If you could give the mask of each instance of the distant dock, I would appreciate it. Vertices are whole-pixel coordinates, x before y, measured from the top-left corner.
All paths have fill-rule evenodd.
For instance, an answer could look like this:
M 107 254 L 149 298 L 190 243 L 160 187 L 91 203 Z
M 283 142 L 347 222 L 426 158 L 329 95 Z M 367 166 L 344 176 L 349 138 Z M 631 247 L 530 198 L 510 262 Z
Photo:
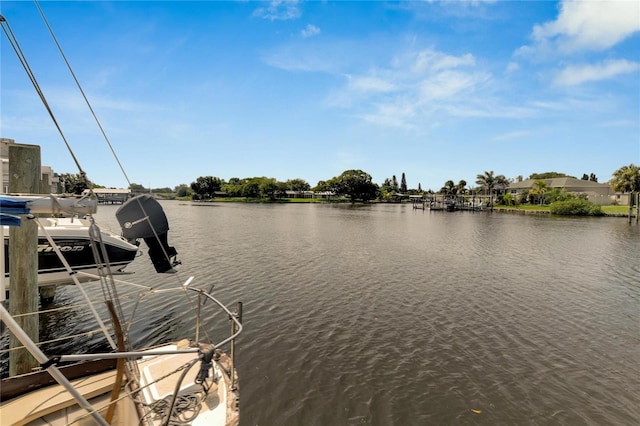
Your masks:
M 467 197 L 446 197 L 439 194 L 435 194 L 431 197 L 417 196 L 410 196 L 413 209 L 440 211 L 482 211 L 488 209 L 488 204 L 482 196 Z
M 121 204 L 127 201 L 132 195 L 130 189 L 104 188 L 94 188 L 92 191 L 96 196 L 99 204 Z M 86 194 L 90 190 L 85 190 Z

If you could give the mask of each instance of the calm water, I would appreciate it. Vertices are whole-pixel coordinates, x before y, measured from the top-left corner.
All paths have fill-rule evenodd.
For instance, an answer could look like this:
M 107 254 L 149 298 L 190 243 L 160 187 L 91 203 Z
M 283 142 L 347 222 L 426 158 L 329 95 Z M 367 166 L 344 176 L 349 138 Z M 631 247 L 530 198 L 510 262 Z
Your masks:
M 171 226 L 169 241 L 179 250 L 185 277 L 195 273 L 201 285 L 216 284 L 216 295 L 227 304 L 243 300 L 245 332 L 238 341 L 242 425 L 333 425 L 552 424 L 623 425 L 638 424 L 640 417 L 640 226 L 615 218 L 582 219 L 521 216 L 507 214 L 413 211 L 410 205 L 375 205 L 371 206 L 218 204 L 199 206 L 168 202 L 164 204 Z M 152 314 L 132 338 L 151 342 L 183 336 L 180 307 L 167 299 L 159 313 Z M 167 277 L 154 275 L 145 255 L 128 268 L 138 279 L 155 286 Z M 103 223 L 116 225 L 113 213 L 117 207 L 105 206 L 98 212 Z M 59 292 L 57 304 L 72 296 L 65 290 Z

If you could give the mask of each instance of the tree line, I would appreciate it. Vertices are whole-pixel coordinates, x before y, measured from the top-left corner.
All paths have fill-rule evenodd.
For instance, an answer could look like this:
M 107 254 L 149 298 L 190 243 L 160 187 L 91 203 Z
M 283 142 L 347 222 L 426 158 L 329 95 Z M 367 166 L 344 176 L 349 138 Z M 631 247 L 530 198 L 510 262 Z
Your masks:
M 141 184 L 132 183 L 129 188 L 134 193 L 154 193 L 183 198 L 190 197 L 195 200 L 206 200 L 221 196 L 251 198 L 260 198 L 273 200 L 287 196 L 288 191 L 299 193 L 310 191 L 331 194 L 336 197 L 346 197 L 353 201 L 367 202 L 372 200 L 389 201 L 397 201 L 408 195 L 427 195 L 436 193 L 431 190 L 423 191 L 419 182 L 416 189 L 408 188 L 404 171 L 399 183 L 395 175 L 385 179 L 381 185 L 374 183 L 371 175 L 360 169 L 352 169 L 325 181 L 319 181 L 314 188 L 302 178 L 290 179 L 283 182 L 269 177 L 232 178 L 227 181 L 218 177 L 210 176 L 201 176 L 189 185 L 181 184 L 173 188 L 146 188 Z M 499 196 L 498 201 L 507 204 L 518 201 L 510 198 L 511 194 L 505 194 L 503 190 L 513 182 L 501 174 L 497 175 L 492 170 L 476 175 L 475 187 L 471 187 L 465 180 L 447 180 L 437 193 L 451 197 L 482 194 Z M 527 198 L 519 202 L 531 202 L 566 197 L 561 190 L 546 188 L 546 179 L 561 177 L 572 177 L 559 172 L 533 173 L 529 178 L 537 181 L 533 187 L 525 193 Z M 632 163 L 615 171 L 610 183 L 614 191 L 623 193 L 640 192 L 640 168 Z M 81 194 L 88 186 L 86 180 L 78 174 L 64 173 L 59 175 L 60 185 L 59 192 Z M 588 175 L 584 173 L 581 180 L 597 182 L 597 177 L 592 173 Z M 94 183 L 93 188 L 103 187 Z M 516 180 L 523 180 L 520 175 Z

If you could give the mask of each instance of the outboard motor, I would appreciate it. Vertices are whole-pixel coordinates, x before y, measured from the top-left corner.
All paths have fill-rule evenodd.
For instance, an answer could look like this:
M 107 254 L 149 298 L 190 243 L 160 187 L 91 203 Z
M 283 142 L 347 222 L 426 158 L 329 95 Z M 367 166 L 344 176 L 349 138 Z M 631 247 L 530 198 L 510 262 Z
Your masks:
M 176 248 L 168 245 L 167 235 L 169 228 L 166 216 L 160 204 L 151 195 L 143 194 L 132 198 L 124 203 L 116 212 L 116 217 L 122 229 L 124 238 L 131 239 L 143 238 L 149 249 L 149 254 L 157 273 L 174 272 L 173 266 L 180 263 L 174 259 L 177 254 Z

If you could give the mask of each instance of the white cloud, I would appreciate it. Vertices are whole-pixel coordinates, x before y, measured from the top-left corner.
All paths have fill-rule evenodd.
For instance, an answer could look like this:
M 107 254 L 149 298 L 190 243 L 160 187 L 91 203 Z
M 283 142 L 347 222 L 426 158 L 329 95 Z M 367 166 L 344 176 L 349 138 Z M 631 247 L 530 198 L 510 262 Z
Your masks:
M 534 134 L 533 133 L 533 132 L 529 130 L 525 130 L 521 131 L 516 131 L 497 135 L 491 138 L 492 141 L 496 141 L 496 142 L 508 140 L 520 139 L 528 137 Z
M 640 2 L 624 0 L 616 1 L 572 1 L 564 0 L 561 4 L 559 15 L 556 20 L 534 26 L 532 34 L 534 46 L 524 46 L 517 51 L 522 54 L 547 54 L 555 52 L 565 54 L 580 51 L 600 51 L 610 48 L 640 30 Z
M 318 34 L 320 34 L 320 29 L 314 25 L 310 24 L 308 24 L 301 32 L 302 37 L 308 38 Z
M 447 55 L 443 53 L 428 49 L 418 53 L 412 68 L 416 72 L 423 72 L 428 70 L 435 71 L 446 69 L 456 68 L 462 66 L 471 66 L 475 65 L 475 59 L 472 54 L 467 53 L 461 56 L 457 56 Z
M 570 107 L 563 101 L 535 101 L 530 104 L 534 107 L 539 109 L 548 110 L 559 111 L 566 110 Z
M 253 16 L 270 20 L 285 20 L 296 19 L 301 16 L 298 0 L 273 0 L 266 6 L 257 8 L 253 13 Z
M 598 64 L 578 65 L 569 66 L 560 71 L 554 79 L 554 83 L 558 85 L 577 85 L 591 81 L 598 81 L 612 78 L 619 75 L 636 71 L 640 68 L 640 64 L 636 62 L 625 60 L 610 60 Z
M 414 126 L 410 123 L 410 119 L 415 117 L 416 111 L 413 105 L 406 103 L 399 102 L 397 103 L 387 103 L 375 104 L 375 111 L 359 115 L 360 118 L 368 122 L 378 125 L 402 128 L 413 128 Z
M 489 75 L 482 73 L 467 73 L 458 71 L 448 70 L 433 75 L 420 83 L 420 93 L 423 101 L 429 101 L 437 99 L 449 99 L 463 92 L 469 92 L 480 85 L 489 80 Z
M 518 63 L 514 62 L 510 62 L 507 66 L 506 70 L 504 71 L 508 74 L 514 73 L 520 69 L 520 65 Z
M 487 108 L 486 99 L 478 100 L 479 94 L 487 88 L 492 79 L 488 72 L 477 69 L 475 57 L 469 53 L 457 56 L 430 49 L 400 53 L 391 60 L 389 66 L 372 69 L 360 74 L 354 73 L 347 76 L 347 85 L 331 98 L 332 105 L 359 109 L 357 116 L 369 122 L 381 125 L 409 129 L 423 126 L 427 123 L 438 121 L 438 116 L 491 116 L 495 114 L 512 114 L 502 108 Z
M 348 76 L 349 82 L 349 88 L 356 91 L 373 93 L 376 92 L 389 92 L 394 90 L 397 86 L 392 82 L 381 78 L 370 76 L 354 77 Z

